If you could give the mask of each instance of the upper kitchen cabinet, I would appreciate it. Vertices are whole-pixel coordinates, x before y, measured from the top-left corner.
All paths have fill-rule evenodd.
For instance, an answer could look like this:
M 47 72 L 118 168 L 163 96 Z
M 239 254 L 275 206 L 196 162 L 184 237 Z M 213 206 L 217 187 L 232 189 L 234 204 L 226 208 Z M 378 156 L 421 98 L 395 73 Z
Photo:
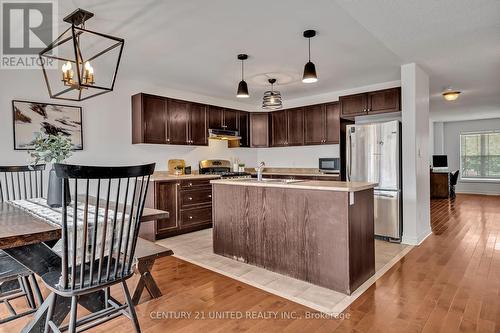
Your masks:
M 238 121 L 239 111 L 235 110 L 227 109 L 215 106 L 208 106 L 208 125 L 210 129 L 217 129 L 238 130 Z
M 269 147 L 269 117 L 268 113 L 250 113 L 249 115 L 250 123 L 249 121 L 250 127 L 250 147 L 258 148 L 261 147 Z
M 368 114 L 384 113 L 389 112 L 396 112 L 401 110 L 401 88 L 392 88 L 394 89 L 389 89 L 371 92 L 368 93 L 367 101 L 368 103 Z
M 304 144 L 307 145 L 334 144 L 338 144 L 340 136 L 340 112 L 339 103 L 335 102 L 331 103 L 308 106 L 304 108 L 304 118 L 305 122 L 304 131 Z
M 177 144 L 179 145 L 190 144 L 189 133 L 189 119 L 190 121 L 189 109 L 190 103 L 178 100 L 172 99 L 167 99 L 167 110 L 168 118 L 167 116 L 168 135 L 167 142 L 171 144 Z
M 362 93 L 364 94 L 360 94 L 345 96 L 340 96 L 339 100 L 341 108 L 341 112 L 342 116 L 346 117 L 350 117 L 362 115 L 366 115 L 367 111 L 367 93 Z
M 207 117 L 207 108 L 205 105 L 196 103 L 190 103 L 189 136 L 190 144 L 195 145 L 208 145 Z
M 346 96 L 341 96 L 339 99 L 340 102 L 341 116 L 348 119 L 357 116 L 374 114 L 400 111 L 401 99 L 401 87 L 393 88 Z
M 238 130 L 239 128 L 239 111 L 230 109 L 224 109 L 223 116 L 223 129 L 232 130 Z
M 304 112 L 303 108 L 295 108 L 291 109 L 271 112 L 270 118 L 271 122 L 271 147 L 292 146 L 299 146 L 304 144 Z
M 275 111 L 270 113 L 270 146 L 275 147 L 287 146 L 287 132 L 288 128 L 287 123 L 287 110 L 282 110 L 280 111 Z
M 220 107 L 210 105 L 209 107 L 208 105 L 208 128 L 213 129 L 221 129 L 223 125 L 224 109 Z
M 340 106 L 338 102 L 331 103 L 325 104 L 325 131 L 324 144 L 338 144 L 340 141 Z
M 208 145 L 207 116 L 206 106 L 202 104 L 140 93 L 132 96 L 132 143 L 176 144 L 177 145 Z
M 158 96 L 143 94 L 132 95 L 132 122 L 133 126 L 132 131 L 132 143 L 135 144 L 140 143 L 163 144 L 167 143 L 166 110 L 166 103 L 164 98 Z
M 304 108 L 295 108 L 286 110 L 287 112 L 287 139 L 286 144 L 292 146 L 304 145 Z
M 240 140 L 232 140 L 228 142 L 228 146 L 229 148 L 233 148 L 250 147 L 250 134 L 249 128 L 250 124 L 249 123 L 249 112 L 241 111 L 239 111 L 238 118 L 238 133 L 241 138 Z

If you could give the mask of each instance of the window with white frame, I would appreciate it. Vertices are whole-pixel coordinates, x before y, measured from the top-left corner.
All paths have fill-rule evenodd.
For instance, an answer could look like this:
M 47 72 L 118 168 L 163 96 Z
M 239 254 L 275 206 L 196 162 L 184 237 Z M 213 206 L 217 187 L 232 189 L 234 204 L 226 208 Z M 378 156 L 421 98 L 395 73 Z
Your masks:
M 490 131 L 488 132 L 462 133 L 460 135 L 460 146 L 461 156 L 460 158 L 461 179 L 481 179 L 500 180 L 500 131 Z

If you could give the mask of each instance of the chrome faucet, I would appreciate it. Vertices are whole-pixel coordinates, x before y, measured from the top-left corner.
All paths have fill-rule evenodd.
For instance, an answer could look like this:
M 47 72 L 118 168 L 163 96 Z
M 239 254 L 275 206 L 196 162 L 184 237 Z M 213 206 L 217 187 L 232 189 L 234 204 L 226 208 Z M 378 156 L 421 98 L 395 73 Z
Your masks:
M 264 161 L 260 162 L 258 167 L 256 168 L 255 169 L 257 173 L 257 181 L 262 181 L 262 171 L 265 165 Z

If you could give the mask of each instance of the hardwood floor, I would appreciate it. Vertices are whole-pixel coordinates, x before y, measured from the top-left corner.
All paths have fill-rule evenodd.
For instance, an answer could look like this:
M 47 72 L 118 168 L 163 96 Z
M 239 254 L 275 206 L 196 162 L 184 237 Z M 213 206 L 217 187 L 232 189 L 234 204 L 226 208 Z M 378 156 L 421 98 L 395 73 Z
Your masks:
M 154 274 L 164 294 L 162 298 L 142 303 L 137 309 L 143 333 L 162 332 L 314 332 L 500 332 L 500 197 L 468 195 L 458 195 L 455 200 L 433 200 L 431 210 L 433 234 L 420 246 L 415 248 L 372 286 L 343 313 L 347 317 L 342 320 L 326 318 L 316 319 L 304 319 L 306 314 L 316 313 L 305 307 L 226 277 L 172 257 L 158 261 L 154 268 Z M 100 327 L 94 332 L 131 332 L 131 327 L 127 318 L 120 318 Z M 278 319 L 230 319 L 231 314 L 236 316 L 247 311 L 269 315 L 277 313 Z M 13 333 L 23 326 L 27 319 L 22 319 L 0 326 L 0 332 Z M 207 319 L 215 313 L 229 317 L 220 319 Z M 281 318 L 287 316 L 302 316 L 302 319 Z M 194 317 L 202 313 L 206 316 L 204 320 Z M 151 316 L 162 316 L 165 318 L 153 320 Z M 122 298 L 120 293 L 116 293 L 118 299 Z M 184 315 L 191 318 L 178 318 Z

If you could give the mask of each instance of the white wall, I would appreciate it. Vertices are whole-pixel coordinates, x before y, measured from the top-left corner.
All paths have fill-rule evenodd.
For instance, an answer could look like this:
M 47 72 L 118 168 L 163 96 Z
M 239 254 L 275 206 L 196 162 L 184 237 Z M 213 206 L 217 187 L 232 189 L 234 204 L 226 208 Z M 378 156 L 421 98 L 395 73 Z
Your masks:
M 448 163 L 450 171 L 459 170 L 460 166 L 460 133 L 464 132 L 492 130 L 500 130 L 500 118 L 491 119 L 475 120 L 447 122 L 441 123 L 443 128 L 442 132 L 443 142 L 443 154 L 448 155 Z M 500 182 L 487 182 L 463 180 L 459 179 L 456 189 L 457 192 L 467 193 L 488 194 L 495 194 L 500 195 Z M 435 138 L 435 147 L 440 143 Z
M 429 76 L 417 65 L 413 63 L 401 66 L 402 102 L 402 128 L 403 138 L 402 142 L 403 162 L 403 243 L 418 245 L 431 233 L 430 224 L 430 194 L 429 169 Z

